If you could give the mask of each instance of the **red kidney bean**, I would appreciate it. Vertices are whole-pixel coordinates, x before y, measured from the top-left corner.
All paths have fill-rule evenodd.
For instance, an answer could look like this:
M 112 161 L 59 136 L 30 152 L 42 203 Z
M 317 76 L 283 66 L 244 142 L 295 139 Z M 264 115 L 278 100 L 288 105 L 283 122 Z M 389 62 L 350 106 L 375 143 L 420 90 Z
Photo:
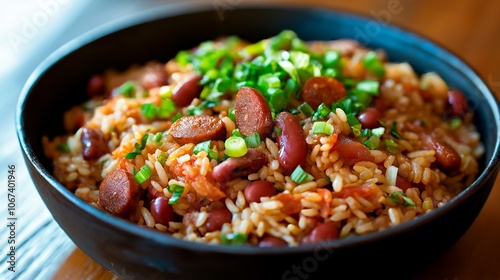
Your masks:
M 209 140 L 224 140 L 226 136 L 226 128 L 224 123 L 219 118 L 210 116 L 187 116 L 179 119 L 174 123 L 173 123 L 169 132 L 178 144 L 197 143 Z
M 301 241 L 305 244 L 310 244 L 325 241 L 337 239 L 339 238 L 339 230 L 337 226 L 336 226 L 334 222 L 329 221 L 318 225 L 313 229 L 309 236 L 307 236 Z
M 287 246 L 288 244 L 287 242 L 280 238 L 269 235 L 264 237 L 259 241 L 258 246 L 259 247 L 276 247 Z
M 223 224 L 227 223 L 231 223 L 232 219 L 232 213 L 226 208 L 217 208 L 208 213 L 208 216 L 205 224 L 207 231 L 211 232 L 219 230 L 222 228 Z
M 452 173 L 460 169 L 461 163 L 461 158 L 459 154 L 447 143 L 428 136 L 429 137 L 423 137 L 424 143 L 424 148 L 431 149 L 436 151 L 435 155 L 438 166 L 446 173 Z
M 109 151 L 109 149 L 104 140 L 103 133 L 98 129 L 94 129 L 86 127 L 82 129 L 82 131 L 80 139 L 82 147 L 82 155 L 85 160 L 93 160 L 98 158 L 103 155 Z
M 156 64 L 148 67 L 147 68 L 142 78 L 142 85 L 145 89 L 150 90 L 153 88 L 158 87 L 169 84 L 168 77 L 168 76 L 163 65 L 161 64 Z
M 150 206 L 150 210 L 151 214 L 157 223 L 163 224 L 168 226 L 168 223 L 173 220 L 174 216 L 174 212 L 172 206 L 168 203 L 169 199 L 164 196 L 159 196 L 151 201 Z
M 87 93 L 90 98 L 95 97 L 104 94 L 105 90 L 105 83 L 104 78 L 100 75 L 93 75 L 89 80 L 87 84 Z
M 277 192 L 272 183 L 268 181 L 264 180 L 257 180 L 259 181 L 254 181 L 249 184 L 244 190 L 244 195 L 247 202 L 260 202 L 261 197 L 269 197 L 273 196 L 277 194 Z
M 303 128 L 295 117 L 290 112 L 282 112 L 275 117 L 275 124 L 280 130 L 277 136 L 277 141 L 279 149 L 278 159 L 280 164 L 287 172 L 291 172 L 299 165 L 305 166 L 307 154 L 307 144 L 303 132 Z
M 202 80 L 202 76 L 198 75 L 195 75 L 178 84 L 173 90 L 172 95 L 172 99 L 178 107 L 185 107 L 191 104 L 192 100 L 198 97 L 203 89 L 203 86 L 198 83 Z
M 273 126 L 273 121 L 271 111 L 267 102 L 262 95 L 255 89 L 248 87 L 241 87 L 236 96 L 234 108 L 236 125 L 242 135 L 249 136 L 256 132 L 258 132 L 261 138 L 264 139 L 272 134 Z
M 360 161 L 374 161 L 374 158 L 370 151 L 367 147 L 362 144 L 347 137 L 339 133 L 339 136 L 335 146 L 335 148 L 339 154 L 340 157 L 346 165 L 353 165 Z
M 98 202 L 103 208 L 109 212 L 122 217 L 126 217 L 130 212 L 134 210 L 139 200 L 140 194 L 140 187 L 136 180 L 132 174 L 122 169 L 116 169 L 109 172 L 102 181 L 99 187 L 99 198 Z
M 381 117 L 380 111 L 375 108 L 371 107 L 369 107 L 358 116 L 358 119 L 362 125 L 363 128 L 367 128 L 371 129 L 376 128 L 381 126 L 380 122 L 379 124 L 379 120 Z
M 268 164 L 268 159 L 266 155 L 262 152 L 254 148 L 250 148 L 245 155 L 240 157 L 234 158 L 233 157 L 229 158 L 213 168 L 212 174 L 214 179 L 219 182 L 225 183 L 234 178 L 242 177 L 258 171 L 261 167 Z
M 331 107 L 333 103 L 339 100 L 345 96 L 346 92 L 344 85 L 339 81 L 334 78 L 321 76 L 322 77 L 313 77 L 308 79 L 304 85 L 301 92 L 301 99 L 309 104 L 312 108 L 316 110 L 321 103 L 323 103 L 328 106 Z
M 455 117 L 459 116 L 463 117 L 468 111 L 468 109 L 467 100 L 465 96 L 461 91 L 455 90 L 449 90 L 447 93 L 447 99 L 448 105 L 450 109 L 451 117 Z

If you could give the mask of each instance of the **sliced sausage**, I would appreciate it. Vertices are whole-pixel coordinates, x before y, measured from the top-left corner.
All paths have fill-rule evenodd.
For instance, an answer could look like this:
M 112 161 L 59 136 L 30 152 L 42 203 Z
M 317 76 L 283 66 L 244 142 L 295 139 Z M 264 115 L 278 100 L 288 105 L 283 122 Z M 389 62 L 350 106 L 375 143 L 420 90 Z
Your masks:
M 460 155 L 456 151 L 456 150 L 447 143 L 443 141 L 438 140 L 433 137 L 423 137 L 424 141 L 424 148 L 434 150 L 436 151 L 435 155 L 438 166 L 446 173 L 451 173 L 459 170 L 461 165 L 461 159 Z
M 176 85 L 172 92 L 172 99 L 178 107 L 184 107 L 190 105 L 194 98 L 199 97 L 202 90 L 203 90 L 203 86 L 198 83 L 202 80 L 202 76 L 198 75 L 195 75 L 190 77 Z
M 301 99 L 309 104 L 312 108 L 316 110 L 321 103 L 323 103 L 328 106 L 331 107 L 333 103 L 341 99 L 346 95 L 346 91 L 344 86 L 341 82 L 334 78 L 321 76 L 322 77 L 313 77 L 308 79 L 304 85 L 301 92 Z
M 458 116 L 463 117 L 468 111 L 468 107 L 467 100 L 465 96 L 461 91 L 455 90 L 449 90 L 447 93 L 447 102 L 449 107 L 450 113 L 450 117 L 456 117 Z
M 280 164 L 287 172 L 291 172 L 299 165 L 304 166 L 306 162 L 307 152 L 308 151 L 306 142 L 303 133 L 303 129 L 298 120 L 289 112 L 282 112 L 275 117 L 275 125 L 279 128 L 279 132 L 276 136 L 279 149 L 278 159 Z
M 260 134 L 261 140 L 271 136 L 273 128 L 273 121 L 271 111 L 267 102 L 264 98 L 261 93 L 254 89 L 249 87 L 241 87 L 236 96 L 234 108 L 236 125 L 242 135 L 249 136 L 256 132 Z
M 153 88 L 160 87 L 169 83 L 168 78 L 168 76 L 163 65 L 164 64 L 153 64 L 155 65 L 148 66 L 146 69 L 144 74 L 142 78 L 142 85 L 146 90 L 150 90 Z
M 261 167 L 268 164 L 268 159 L 266 155 L 262 152 L 254 148 L 250 148 L 244 156 L 234 158 L 234 157 L 229 158 L 213 168 L 213 172 L 212 173 L 213 177 L 216 181 L 225 183 L 232 179 L 245 176 L 258 171 Z
M 381 127 L 381 123 L 380 125 L 379 120 L 381 117 L 381 115 L 379 110 L 373 107 L 369 107 L 358 116 L 358 119 L 361 124 L 363 128 L 367 128 L 371 129 L 379 127 Z
M 153 217 L 154 218 L 156 223 L 158 223 L 169 226 L 168 225 L 168 223 L 173 220 L 174 216 L 174 214 L 173 207 L 168 203 L 169 199 L 164 196 L 158 196 L 158 197 L 152 200 L 150 204 L 150 212 Z
M 139 200 L 140 194 L 140 187 L 136 180 L 132 174 L 122 169 L 116 169 L 109 172 L 102 181 L 99 187 L 99 197 L 98 202 L 103 208 L 109 212 L 122 217 L 126 217 L 130 212 L 134 210 Z
M 96 159 L 100 157 L 109 151 L 109 149 L 104 140 L 103 133 L 98 129 L 96 129 L 85 127 L 82 130 L 81 137 L 80 137 L 82 148 L 82 155 L 85 160 L 92 160 Z
M 248 203 L 253 202 L 257 202 L 257 203 L 261 202 L 261 197 L 269 197 L 273 196 L 277 194 L 277 192 L 272 183 L 266 180 L 257 180 L 259 181 L 254 181 L 249 184 L 249 185 L 245 187 L 244 191 L 244 195 L 246 200 Z
M 231 223 L 232 219 L 232 213 L 226 208 L 217 208 L 208 213 L 208 216 L 205 224 L 207 231 L 212 232 L 214 231 L 221 230 L 223 225 L 226 223 Z
M 177 143 L 182 144 L 193 143 L 197 143 L 209 140 L 224 140 L 226 135 L 226 128 L 224 123 L 219 118 L 210 116 L 187 116 L 179 119 L 171 125 L 170 133 Z
M 287 242 L 280 238 L 269 235 L 264 237 L 259 241 L 258 246 L 259 247 L 276 247 L 287 246 L 288 244 Z
M 335 146 L 335 148 L 339 154 L 340 157 L 346 165 L 353 165 L 360 161 L 374 161 L 374 158 L 370 151 L 367 147 L 362 144 L 347 137 L 339 133 L 339 136 Z
M 305 244 L 311 244 L 320 242 L 325 241 L 338 239 L 339 237 L 339 230 L 335 223 L 330 221 L 319 224 L 315 227 L 310 234 L 304 238 L 303 237 L 302 243 Z

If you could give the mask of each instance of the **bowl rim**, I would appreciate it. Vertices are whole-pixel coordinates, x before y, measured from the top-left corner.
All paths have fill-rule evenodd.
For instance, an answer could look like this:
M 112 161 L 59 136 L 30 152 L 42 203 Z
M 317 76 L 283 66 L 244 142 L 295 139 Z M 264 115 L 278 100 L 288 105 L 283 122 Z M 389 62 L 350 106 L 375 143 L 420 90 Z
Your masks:
M 384 24 L 383 28 L 391 31 L 420 44 L 420 49 L 429 53 L 439 51 L 443 62 L 463 69 L 462 71 L 487 101 L 493 112 L 497 129 L 497 138 L 491 159 L 486 164 L 485 168 L 471 185 L 443 206 L 417 218 L 394 227 L 350 238 L 293 247 L 260 248 L 256 246 L 229 246 L 213 245 L 183 240 L 164 233 L 142 228 L 124 219 L 116 217 L 89 204 L 79 198 L 57 181 L 53 175 L 45 168 L 36 156 L 24 131 L 24 107 L 32 89 L 44 75 L 62 58 L 100 38 L 130 27 L 172 17 L 194 14 L 216 12 L 215 7 L 205 3 L 196 5 L 184 2 L 156 7 L 113 20 L 89 31 L 71 40 L 60 47 L 45 59 L 32 73 L 23 86 L 16 108 L 16 131 L 19 143 L 27 161 L 55 190 L 74 205 L 101 222 L 111 225 L 125 234 L 146 238 L 158 244 L 195 251 L 212 252 L 237 255 L 251 255 L 293 253 L 309 253 L 318 248 L 318 246 L 335 250 L 337 248 L 342 249 L 380 241 L 417 228 L 449 212 L 475 193 L 493 176 L 496 176 L 500 165 L 500 107 L 497 98 L 493 92 L 470 64 L 449 50 L 425 36 L 407 28 L 401 27 L 393 23 Z M 264 10 L 273 9 L 282 11 L 301 10 L 316 13 L 324 13 L 330 16 L 336 15 L 353 20 L 368 22 L 375 20 L 366 14 L 320 5 L 290 4 L 278 4 L 247 3 L 236 6 L 230 13 L 248 10 Z

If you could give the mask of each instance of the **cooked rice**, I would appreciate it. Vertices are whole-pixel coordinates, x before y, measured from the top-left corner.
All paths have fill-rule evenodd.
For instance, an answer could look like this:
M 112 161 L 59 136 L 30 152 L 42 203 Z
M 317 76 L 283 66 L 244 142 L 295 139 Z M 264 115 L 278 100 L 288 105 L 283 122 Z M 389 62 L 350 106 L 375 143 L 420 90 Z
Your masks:
M 194 201 L 201 198 L 191 184 L 175 175 L 172 168 L 184 164 L 186 177 L 197 178 L 210 176 L 218 161 L 209 158 L 207 152 L 193 153 L 194 144 L 179 145 L 168 132 L 172 121 L 149 121 L 140 114 L 140 105 L 159 98 L 159 94 L 138 98 L 129 98 L 119 95 L 103 100 L 96 98 L 93 102 L 92 115 L 81 125 L 102 131 L 110 151 L 96 160 L 84 160 L 80 140 L 81 130 L 49 140 L 48 136 L 42 139 L 46 155 L 53 160 L 55 177 L 79 197 L 99 208 L 99 184 L 108 173 L 120 167 L 132 173 L 147 165 L 154 173 L 140 186 L 146 193 L 141 198 L 134 213 L 129 217 L 131 222 L 148 226 L 182 239 L 210 244 L 221 244 L 221 234 L 239 233 L 248 235 L 248 242 L 256 245 L 265 234 L 282 238 L 291 246 L 299 245 L 303 237 L 320 221 L 332 221 L 338 226 L 340 237 L 379 231 L 414 219 L 431 210 L 444 205 L 464 189 L 474 180 L 478 172 L 477 160 L 485 151 L 472 120 L 472 112 L 464 117 L 460 128 L 454 129 L 439 116 L 443 113 L 442 97 L 426 101 L 418 94 L 419 88 L 424 89 L 437 98 L 445 94 L 449 87 L 436 73 L 426 73 L 419 78 L 408 63 L 385 63 L 386 74 L 381 83 L 380 96 L 388 105 L 382 119 L 388 124 L 396 123 L 402 138 L 394 138 L 398 152 L 392 153 L 384 149 L 369 151 L 375 160 L 358 162 L 352 166 L 345 164 L 336 149 L 337 134 L 350 135 L 352 130 L 345 112 L 339 108 L 330 113 L 327 122 L 333 125 L 335 133 L 329 136 L 313 134 L 311 118 L 301 113 L 296 116 L 303 124 L 308 153 L 305 170 L 315 178 L 311 181 L 299 184 L 293 181 L 279 164 L 279 147 L 275 139 L 265 138 L 257 148 L 268 156 L 269 163 L 256 172 L 227 182 L 224 191 L 226 197 L 218 202 L 205 198 L 205 205 L 196 206 Z M 422 138 L 404 124 L 419 120 L 459 153 L 462 159 L 459 172 L 448 175 L 436 166 L 436 151 L 421 148 Z M 178 203 L 172 206 L 176 214 L 185 217 L 191 212 L 193 219 L 180 219 L 164 225 L 156 222 L 148 208 L 149 202 L 146 194 L 152 189 L 170 199 L 173 195 L 168 187 L 181 184 L 184 190 Z M 288 206 L 274 196 L 263 198 L 260 203 L 246 201 L 244 190 L 250 183 L 258 180 L 268 180 L 281 193 L 300 203 L 300 213 L 288 215 L 283 209 Z M 232 223 L 223 225 L 221 231 L 207 232 L 206 225 L 210 210 L 225 206 L 232 214 Z M 233 104 L 233 100 L 225 100 L 210 109 L 204 109 L 204 114 L 219 116 L 226 128 L 229 137 L 236 128 L 236 124 L 228 116 L 228 110 Z M 166 131 L 158 144 L 150 140 L 134 160 L 124 160 L 125 156 L 133 150 L 146 133 L 151 140 L 156 133 Z M 344 71 L 359 79 L 372 77 L 364 71 L 360 71 L 356 55 L 344 57 L 346 65 Z M 173 83 L 192 70 L 183 68 L 171 61 L 166 64 L 168 69 L 176 69 L 172 77 Z M 106 77 L 109 84 L 138 73 L 126 73 L 109 72 Z M 212 141 L 211 145 L 221 158 L 224 154 L 224 141 Z M 390 199 L 397 193 L 402 193 L 413 202 L 413 206 Z M 404 190 L 396 185 L 400 177 L 413 186 Z M 65 152 L 56 148 L 66 142 L 69 150 Z M 159 160 L 163 152 L 168 156 L 164 165 Z M 354 53 L 366 53 L 366 49 L 360 48 Z M 200 104 L 201 99 L 194 99 L 192 105 Z M 162 86 L 157 92 L 168 90 Z

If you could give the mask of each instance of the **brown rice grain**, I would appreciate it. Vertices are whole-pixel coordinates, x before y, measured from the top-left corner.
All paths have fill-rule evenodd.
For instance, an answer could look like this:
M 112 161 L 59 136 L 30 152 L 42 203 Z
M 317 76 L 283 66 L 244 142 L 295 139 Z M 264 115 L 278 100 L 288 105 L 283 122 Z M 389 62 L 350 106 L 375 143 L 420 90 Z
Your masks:
M 146 225 L 151 228 L 154 227 L 155 223 L 155 221 L 153 217 L 147 208 L 143 207 L 141 207 L 141 213 Z
M 195 224 L 196 227 L 201 227 L 206 221 L 208 217 L 208 213 L 203 211 L 202 212 L 198 212 Z
M 303 215 L 309 217 L 314 217 L 318 216 L 319 212 L 318 213 L 318 209 L 302 209 L 301 211 L 301 215 Z
M 293 189 L 293 193 L 302 193 L 308 191 L 310 191 L 317 188 L 317 184 L 315 181 L 311 181 L 311 182 L 304 183 L 297 186 Z
M 231 199 L 227 198 L 225 200 L 225 204 L 227 208 L 227 209 L 233 213 L 239 213 L 240 211 L 240 210 L 234 203 Z

